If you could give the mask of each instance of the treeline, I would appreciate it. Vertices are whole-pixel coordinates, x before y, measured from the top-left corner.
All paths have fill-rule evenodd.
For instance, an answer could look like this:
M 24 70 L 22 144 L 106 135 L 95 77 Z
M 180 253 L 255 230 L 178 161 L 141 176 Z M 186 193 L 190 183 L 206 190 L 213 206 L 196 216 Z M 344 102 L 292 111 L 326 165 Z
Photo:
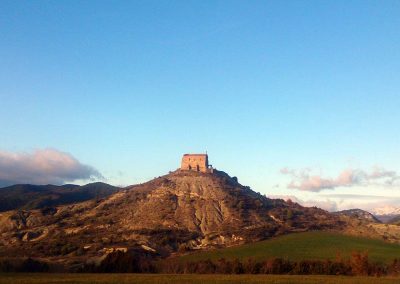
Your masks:
M 0 272 L 49 272 L 50 268 L 48 264 L 44 262 L 31 258 L 27 258 L 25 259 L 6 259 L 0 260 Z
M 335 260 L 310 260 L 292 261 L 280 258 L 273 258 L 262 261 L 257 261 L 253 259 L 240 260 L 236 259 L 232 260 L 228 260 L 223 258 L 214 261 L 210 260 L 206 260 L 189 262 L 181 262 L 178 260 L 166 260 L 156 261 L 148 255 L 139 255 L 130 253 L 116 252 L 108 255 L 99 265 L 88 264 L 74 268 L 68 272 L 103 273 L 157 273 L 180 274 L 281 274 L 304 275 L 350 275 L 375 276 L 400 275 L 400 259 L 395 259 L 389 264 L 384 264 L 370 261 L 367 253 L 353 252 L 349 259 L 343 259 L 339 257 Z M 52 272 L 52 268 L 48 264 L 29 258 L 24 260 L 14 261 L 4 260 L 0 261 L 0 272 Z
M 84 265 L 84 266 L 79 268 L 74 272 L 95 273 L 157 273 L 158 271 L 156 268 L 155 263 L 151 255 L 141 254 L 137 254 L 130 252 L 125 253 L 120 251 L 119 251 L 108 254 L 106 258 L 98 265 L 92 263 Z
M 220 259 L 216 261 L 206 260 L 194 262 L 179 263 L 177 262 L 166 262 L 161 268 L 162 273 L 178 273 L 219 274 L 281 274 L 304 275 L 357 275 L 374 276 L 395 275 L 400 274 L 400 259 L 394 261 L 389 265 L 369 262 L 367 253 L 362 253 L 354 252 L 349 260 L 310 260 L 292 261 L 280 258 L 274 258 L 263 261 L 256 261 L 252 259 L 241 261 L 237 259 L 232 260 Z
M 292 261 L 280 258 L 273 258 L 263 261 L 257 261 L 251 258 L 242 261 L 237 259 L 229 260 L 222 258 L 215 261 L 207 260 L 188 262 L 182 262 L 178 260 L 165 260 L 156 262 L 145 256 L 137 256 L 127 253 L 117 252 L 108 255 L 99 266 L 90 265 L 83 268 L 80 272 L 95 272 L 99 273 L 103 272 L 130 273 L 159 273 L 182 274 L 282 274 L 305 275 L 356 275 L 373 276 L 400 275 L 400 259 L 395 259 L 389 264 L 384 264 L 370 261 L 367 253 L 353 252 L 348 260 L 339 256 L 334 260 L 310 260 Z

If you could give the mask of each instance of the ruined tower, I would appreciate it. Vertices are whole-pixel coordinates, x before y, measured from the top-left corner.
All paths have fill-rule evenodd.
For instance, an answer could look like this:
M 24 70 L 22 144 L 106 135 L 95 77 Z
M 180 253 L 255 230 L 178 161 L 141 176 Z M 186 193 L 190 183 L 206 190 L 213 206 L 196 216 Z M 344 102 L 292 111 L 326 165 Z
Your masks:
M 184 154 L 182 158 L 181 166 L 181 170 L 189 170 L 201 172 L 209 172 L 208 155 L 206 154 Z

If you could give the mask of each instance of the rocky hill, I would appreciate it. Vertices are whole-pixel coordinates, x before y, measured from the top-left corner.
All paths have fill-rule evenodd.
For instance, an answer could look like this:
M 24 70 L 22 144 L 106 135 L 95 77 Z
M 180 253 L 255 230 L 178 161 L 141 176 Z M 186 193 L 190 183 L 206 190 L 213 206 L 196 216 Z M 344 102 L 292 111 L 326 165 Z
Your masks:
M 235 245 L 264 239 L 292 232 L 315 230 L 328 230 L 354 232 L 348 228 L 359 222 L 351 216 L 332 214 L 318 208 L 308 208 L 278 199 L 269 199 L 238 183 L 237 179 L 219 171 L 212 173 L 203 173 L 179 170 L 148 182 L 122 189 L 107 197 L 83 202 L 32 210 L 17 210 L 0 213 L 0 256 L 31 256 L 45 258 L 51 258 L 53 262 L 58 262 L 70 265 L 82 263 L 90 259 L 95 259 L 115 250 L 125 251 L 132 248 L 137 248 L 162 256 L 166 256 L 174 252 Z
M 374 215 L 367 211 L 360 209 L 351 209 L 347 210 L 344 210 L 336 212 L 334 213 L 336 214 L 348 216 L 355 218 L 361 221 L 372 222 L 377 223 L 381 223 L 381 221 L 374 216 Z

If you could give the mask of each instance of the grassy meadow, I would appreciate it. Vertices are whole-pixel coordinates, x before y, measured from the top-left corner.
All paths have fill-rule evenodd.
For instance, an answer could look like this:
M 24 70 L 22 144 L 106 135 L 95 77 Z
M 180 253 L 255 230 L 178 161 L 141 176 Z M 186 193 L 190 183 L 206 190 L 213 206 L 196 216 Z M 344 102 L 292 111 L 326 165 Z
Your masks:
M 300 283 L 315 284 L 319 283 L 330 284 L 342 283 L 344 284 L 357 283 L 370 284 L 377 283 L 388 284 L 400 282 L 399 278 L 386 277 L 382 278 L 368 277 L 321 276 L 316 275 L 308 276 L 284 275 L 177 275 L 121 274 L 51 274 L 34 273 L 30 274 L 0 274 L 0 284 L 40 284 L 44 283 L 48 284 L 55 283 L 63 284 L 76 283 L 119 283 L 129 283 L 133 284 L 140 283 L 172 283 L 176 284 L 191 283 L 223 283 L 228 284 L 243 283 L 250 284 L 254 283 L 295 284 Z
M 284 258 L 295 261 L 302 260 L 320 260 L 329 259 L 334 260 L 338 253 L 344 258 L 349 257 L 352 251 L 368 252 L 370 261 L 374 261 L 384 263 L 389 263 L 395 258 L 400 258 L 400 245 L 387 243 L 381 240 L 349 236 L 335 233 L 323 232 L 307 232 L 287 235 L 255 243 L 234 247 L 193 253 L 179 257 L 179 261 L 196 261 L 209 259 L 212 260 L 217 260 L 221 258 L 230 259 L 237 258 L 241 260 L 252 257 L 259 262 L 266 259 L 275 257 Z

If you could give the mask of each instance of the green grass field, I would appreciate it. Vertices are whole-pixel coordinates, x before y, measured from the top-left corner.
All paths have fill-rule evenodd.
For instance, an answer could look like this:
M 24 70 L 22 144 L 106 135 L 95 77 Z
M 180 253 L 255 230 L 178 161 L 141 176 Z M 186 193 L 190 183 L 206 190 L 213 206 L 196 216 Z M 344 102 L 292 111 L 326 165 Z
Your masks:
M 314 284 L 318 283 L 331 284 L 341 283 L 346 284 L 360 283 L 367 284 L 380 283 L 384 284 L 399 283 L 400 278 L 394 278 L 354 277 L 330 276 L 301 276 L 279 275 L 157 275 L 135 274 L 44 274 L 36 273 L 34 274 L 0 274 L 0 284 L 45 284 L 58 283 L 56 284 L 83 283 L 87 284 L 90 283 L 130 283 L 134 284 L 139 283 L 172 283 L 176 284 L 191 283 L 197 284 L 204 283 L 233 283 L 231 284 L 240 283 L 250 284 L 257 283 L 292 284 L 299 283 Z
M 179 260 L 184 262 L 189 261 L 195 261 L 208 259 L 215 260 L 222 258 L 229 259 L 244 259 L 252 257 L 256 260 L 262 260 L 274 257 L 284 258 L 295 261 L 300 260 L 312 260 L 335 259 L 338 252 L 344 257 L 349 257 L 352 251 L 367 251 L 371 261 L 390 263 L 395 258 L 400 258 L 400 245 L 387 243 L 383 241 L 325 232 L 306 232 L 304 233 L 290 234 L 268 240 L 241 246 L 202 252 L 194 253 L 180 257 Z

